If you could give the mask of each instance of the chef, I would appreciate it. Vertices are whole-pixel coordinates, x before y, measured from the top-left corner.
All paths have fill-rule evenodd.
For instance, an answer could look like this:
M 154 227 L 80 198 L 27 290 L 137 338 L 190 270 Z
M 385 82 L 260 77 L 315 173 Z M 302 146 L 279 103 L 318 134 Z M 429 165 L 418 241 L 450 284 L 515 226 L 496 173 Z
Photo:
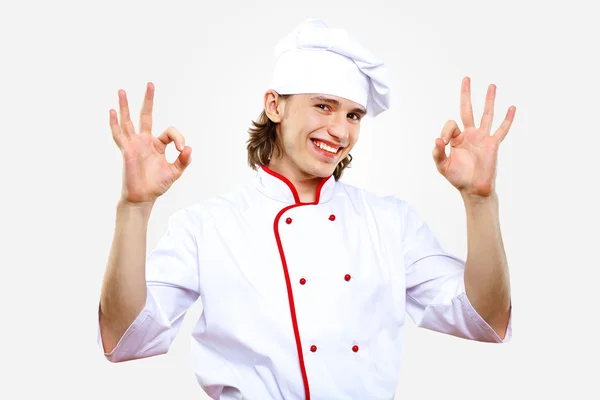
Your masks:
M 256 177 L 238 190 L 184 208 L 171 215 L 167 232 L 146 258 L 146 228 L 154 202 L 178 179 L 191 162 L 191 149 L 180 132 L 171 127 L 157 137 L 151 135 L 154 85 L 148 84 L 137 132 L 130 118 L 126 94 L 119 90 L 120 117 L 111 109 L 110 122 L 113 138 L 124 155 L 123 193 L 116 209 L 116 228 L 100 298 L 98 343 L 112 363 L 166 354 L 177 334 L 187 310 L 200 299 L 204 309 L 193 330 L 192 350 L 196 376 L 201 387 L 213 399 L 393 399 L 399 375 L 406 313 L 420 327 L 476 341 L 502 343 L 511 339 L 511 309 L 509 275 L 498 222 L 498 199 L 494 189 L 497 150 L 515 115 L 512 106 L 500 128 L 490 136 L 495 86 L 490 85 L 481 126 L 475 126 L 471 109 L 469 79 L 463 81 L 461 108 L 463 131 L 450 120 L 434 143 L 433 158 L 438 170 L 461 193 L 467 214 L 468 254 L 466 262 L 444 251 L 427 224 L 407 202 L 394 196 L 377 196 L 339 180 L 351 160 L 350 152 L 357 141 L 362 118 L 376 116 L 390 107 L 390 92 L 386 66 L 341 29 L 330 28 L 320 20 L 307 19 L 278 43 L 272 83 L 264 96 L 264 111 L 251 129 L 247 145 L 249 164 L 256 169 Z M 167 163 L 163 150 L 173 141 L 180 154 L 175 163 Z M 453 148 L 449 157 L 443 149 L 449 144 Z

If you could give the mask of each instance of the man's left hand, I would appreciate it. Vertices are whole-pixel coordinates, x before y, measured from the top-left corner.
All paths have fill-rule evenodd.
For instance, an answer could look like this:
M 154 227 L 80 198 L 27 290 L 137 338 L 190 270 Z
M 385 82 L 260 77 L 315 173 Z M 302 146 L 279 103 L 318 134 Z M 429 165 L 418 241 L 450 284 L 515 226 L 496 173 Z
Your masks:
M 494 194 L 498 152 L 499 146 L 507 134 L 514 118 L 516 110 L 515 106 L 509 107 L 505 119 L 493 135 L 490 135 L 493 120 L 496 86 L 492 84 L 488 88 L 485 105 L 480 127 L 475 127 L 471 102 L 470 83 L 470 77 L 465 77 L 462 82 L 460 108 L 461 119 L 465 129 L 462 133 L 455 121 L 451 120 L 446 122 L 439 138 L 436 139 L 432 154 L 438 171 L 455 187 L 460 191 L 463 196 L 473 197 L 488 197 Z M 451 147 L 450 156 L 446 156 L 445 147 L 449 143 Z

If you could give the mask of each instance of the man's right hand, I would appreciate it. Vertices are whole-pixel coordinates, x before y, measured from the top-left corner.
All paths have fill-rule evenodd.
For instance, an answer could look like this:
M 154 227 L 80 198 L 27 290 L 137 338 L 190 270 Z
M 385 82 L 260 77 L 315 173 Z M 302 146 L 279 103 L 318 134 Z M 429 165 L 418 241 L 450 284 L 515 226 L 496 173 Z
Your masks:
M 142 205 L 147 204 L 152 205 L 158 197 L 165 193 L 180 176 L 191 162 L 191 148 L 185 145 L 185 140 L 182 134 L 171 126 L 159 136 L 155 137 L 151 134 L 152 124 L 152 115 L 154 92 L 154 87 L 153 83 L 148 83 L 140 117 L 139 133 L 136 133 L 130 117 L 126 92 L 120 89 L 118 93 L 119 98 L 120 122 L 114 109 L 110 110 L 110 125 L 114 141 L 121 150 L 124 162 L 122 195 L 121 201 L 130 204 Z M 180 154 L 172 164 L 166 160 L 165 151 L 167 145 L 175 141 L 175 145 Z

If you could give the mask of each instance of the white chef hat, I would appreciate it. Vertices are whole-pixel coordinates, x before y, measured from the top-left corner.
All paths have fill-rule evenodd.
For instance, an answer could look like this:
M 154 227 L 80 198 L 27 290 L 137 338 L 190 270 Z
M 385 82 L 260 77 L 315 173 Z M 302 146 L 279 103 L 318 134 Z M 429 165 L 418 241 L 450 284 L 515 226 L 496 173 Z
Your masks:
M 275 49 L 275 64 L 270 87 L 280 94 L 321 93 L 342 97 L 366 107 L 368 115 L 375 116 L 389 108 L 390 104 L 390 92 L 387 68 L 384 63 L 350 37 L 345 30 L 337 28 L 329 28 L 321 19 L 307 19 L 285 37 L 280 40 Z

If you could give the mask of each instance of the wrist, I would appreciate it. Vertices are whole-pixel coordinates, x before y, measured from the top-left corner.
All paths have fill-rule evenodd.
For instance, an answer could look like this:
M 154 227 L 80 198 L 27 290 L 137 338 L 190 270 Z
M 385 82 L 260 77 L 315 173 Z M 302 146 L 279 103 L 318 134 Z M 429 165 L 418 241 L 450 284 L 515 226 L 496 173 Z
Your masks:
M 120 213 L 124 212 L 126 213 L 130 212 L 141 213 L 144 215 L 149 217 L 150 214 L 155 202 L 154 201 L 138 202 L 133 203 L 123 198 L 120 198 L 117 204 L 117 212 Z
M 484 207 L 491 207 L 489 206 L 497 207 L 499 202 L 497 192 L 493 192 L 489 195 L 483 196 L 470 194 L 460 193 L 463 200 L 464 204 L 467 209 L 479 208 Z

